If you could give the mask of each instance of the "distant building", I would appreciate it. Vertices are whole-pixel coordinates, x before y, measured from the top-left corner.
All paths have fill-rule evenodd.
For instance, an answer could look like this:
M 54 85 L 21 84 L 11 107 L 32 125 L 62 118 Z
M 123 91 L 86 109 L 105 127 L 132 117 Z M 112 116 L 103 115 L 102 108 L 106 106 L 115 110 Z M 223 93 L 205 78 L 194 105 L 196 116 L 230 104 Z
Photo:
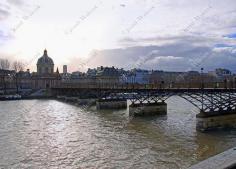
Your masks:
M 199 76 L 201 74 L 197 71 L 188 71 L 187 74 L 193 76 Z
M 83 73 L 79 71 L 74 71 L 76 72 L 72 72 L 71 77 L 71 79 L 80 79 L 83 75 L 84 77 L 84 73 Z
M 97 70 L 95 69 L 88 68 L 87 73 L 86 73 L 88 77 L 95 77 L 97 73 Z
M 65 73 L 62 73 L 60 74 L 62 82 L 69 81 L 70 81 L 71 77 L 71 74 L 69 73 L 63 74 Z
M 189 74 L 185 72 L 168 72 L 157 70 L 154 71 L 153 70 L 150 76 L 150 83 L 155 84 L 163 83 L 168 84 L 181 82 L 185 81 L 185 77 Z
M 67 65 L 63 65 L 63 73 L 60 74 L 62 82 L 66 82 L 70 81 L 71 77 L 71 73 L 68 73 L 67 69 Z
M 230 70 L 226 69 L 219 68 L 215 70 L 216 74 L 219 76 L 230 76 L 232 74 Z
M 19 71 L 17 75 L 18 82 L 19 84 L 18 86 L 20 90 L 23 89 L 31 89 L 32 87 L 32 83 L 30 70 L 28 68 L 27 71 Z
M 1 93 L 5 90 L 7 89 L 5 88 L 15 88 L 14 75 L 15 77 L 16 72 L 13 70 L 6 70 L 0 69 L 0 92 L 1 90 L 0 94 Z
M 138 69 L 133 69 L 129 71 L 126 76 L 127 77 L 126 82 L 129 83 L 145 84 L 148 84 L 149 82 L 150 75 L 150 71 L 146 70 Z
M 96 81 L 96 77 L 89 76 L 85 73 L 78 71 L 74 71 L 76 72 L 72 72 L 70 75 L 70 78 L 66 80 L 64 78 L 63 82 L 68 83 L 74 83 L 81 86 L 88 87 L 90 86 L 88 85 L 94 85 Z
M 67 65 L 63 65 L 63 74 L 66 74 L 67 72 Z
M 227 69 L 219 68 L 217 69 L 213 70 L 215 71 L 210 71 L 207 73 L 211 76 L 214 76 L 217 80 L 218 82 L 222 82 L 226 79 L 231 79 L 233 75 L 231 71 Z
M 102 66 L 97 68 L 96 77 L 99 83 L 102 83 L 103 85 L 110 84 L 118 84 L 120 81 L 120 74 L 117 68 L 113 67 L 115 66 L 109 67 L 104 67 Z
M 37 64 L 37 73 L 38 75 L 53 74 L 54 72 L 54 63 L 52 59 L 47 55 L 47 51 L 46 48 L 44 51 L 44 55 L 38 59 Z
M 37 89 L 43 89 L 52 87 L 59 84 L 61 79 L 58 68 L 57 69 L 55 73 L 54 70 L 54 63 L 52 59 L 48 56 L 47 51 L 45 48 L 43 56 L 38 59 L 37 64 L 37 71 L 36 73 L 32 73 L 32 88 Z

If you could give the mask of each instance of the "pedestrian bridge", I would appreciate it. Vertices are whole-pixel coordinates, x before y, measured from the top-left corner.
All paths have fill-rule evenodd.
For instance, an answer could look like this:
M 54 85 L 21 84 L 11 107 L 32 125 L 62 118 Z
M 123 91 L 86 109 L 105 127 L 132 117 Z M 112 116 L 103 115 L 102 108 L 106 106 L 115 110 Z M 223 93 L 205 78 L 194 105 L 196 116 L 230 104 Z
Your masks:
M 178 96 L 186 100 L 196 107 L 201 111 L 197 116 L 198 121 L 196 127 L 203 130 L 218 127 L 227 127 L 236 126 L 236 88 L 188 88 L 184 87 L 180 88 L 165 88 L 167 87 L 141 85 L 135 86 L 126 85 L 106 86 L 91 86 L 69 85 L 68 84 L 55 87 L 54 86 L 51 90 L 54 95 L 60 95 L 75 96 L 81 98 L 97 98 L 100 103 L 109 105 L 116 104 L 115 101 L 121 105 L 123 105 L 124 100 L 130 100 L 132 104 L 130 106 L 130 111 L 137 115 L 142 115 L 149 114 L 150 111 L 153 114 L 164 114 L 167 110 L 167 105 L 165 102 L 167 99 L 173 96 Z M 122 100 L 122 104 L 120 104 Z

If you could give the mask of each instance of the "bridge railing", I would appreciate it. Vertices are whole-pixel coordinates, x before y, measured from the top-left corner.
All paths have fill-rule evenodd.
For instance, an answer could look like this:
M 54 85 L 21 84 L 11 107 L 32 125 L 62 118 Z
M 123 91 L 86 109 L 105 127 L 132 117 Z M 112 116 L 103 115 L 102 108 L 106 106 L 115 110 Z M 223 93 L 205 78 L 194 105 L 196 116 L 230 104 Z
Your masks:
M 97 89 L 171 89 L 171 88 L 175 89 L 188 88 L 190 89 L 195 88 L 199 89 L 204 88 L 228 88 L 226 89 L 236 88 L 236 85 L 231 83 L 220 82 L 216 82 L 202 83 L 198 82 L 200 83 L 161 83 L 143 84 L 131 83 L 127 84 L 117 83 L 61 83 L 51 88 L 78 88 Z

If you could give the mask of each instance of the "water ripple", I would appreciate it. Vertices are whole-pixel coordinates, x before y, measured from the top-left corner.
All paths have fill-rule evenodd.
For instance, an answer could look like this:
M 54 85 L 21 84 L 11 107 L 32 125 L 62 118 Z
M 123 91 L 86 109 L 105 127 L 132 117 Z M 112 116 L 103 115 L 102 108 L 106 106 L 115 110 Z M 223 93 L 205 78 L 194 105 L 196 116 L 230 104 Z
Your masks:
M 93 106 L 90 110 L 85 110 L 77 106 L 52 100 L 27 100 L 7 102 L 0 102 L 0 168 L 58 168 L 130 168 L 186 168 L 195 163 L 208 157 L 218 153 L 235 145 L 236 141 L 236 132 L 233 130 L 207 134 L 195 132 L 195 116 L 197 111 L 193 106 L 181 99 L 174 97 L 168 100 L 168 112 L 167 116 L 148 118 L 130 118 L 127 110 L 111 111 L 97 111 Z

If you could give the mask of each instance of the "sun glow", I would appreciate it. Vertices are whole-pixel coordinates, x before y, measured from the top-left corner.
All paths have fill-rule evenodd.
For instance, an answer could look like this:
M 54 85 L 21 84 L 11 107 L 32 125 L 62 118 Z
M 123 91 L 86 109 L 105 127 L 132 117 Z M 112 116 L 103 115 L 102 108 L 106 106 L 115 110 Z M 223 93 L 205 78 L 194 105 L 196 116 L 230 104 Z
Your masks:
M 104 44 L 102 39 L 103 35 L 103 31 L 101 27 L 101 29 L 96 29 L 89 27 L 82 26 L 76 29 L 76 28 L 72 31 L 68 32 L 61 27 L 57 27 L 50 25 L 46 25 L 43 27 L 39 25 L 36 25 L 25 23 L 14 32 L 14 41 L 12 41 L 4 48 L 10 53 L 18 53 L 15 59 L 20 58 L 26 63 L 30 62 L 29 67 L 34 70 L 35 64 L 38 58 L 43 54 L 43 51 L 46 47 L 48 50 L 49 56 L 53 59 L 56 65 L 69 64 L 71 58 L 76 58 L 87 59 L 90 52 L 94 49 L 101 49 Z

